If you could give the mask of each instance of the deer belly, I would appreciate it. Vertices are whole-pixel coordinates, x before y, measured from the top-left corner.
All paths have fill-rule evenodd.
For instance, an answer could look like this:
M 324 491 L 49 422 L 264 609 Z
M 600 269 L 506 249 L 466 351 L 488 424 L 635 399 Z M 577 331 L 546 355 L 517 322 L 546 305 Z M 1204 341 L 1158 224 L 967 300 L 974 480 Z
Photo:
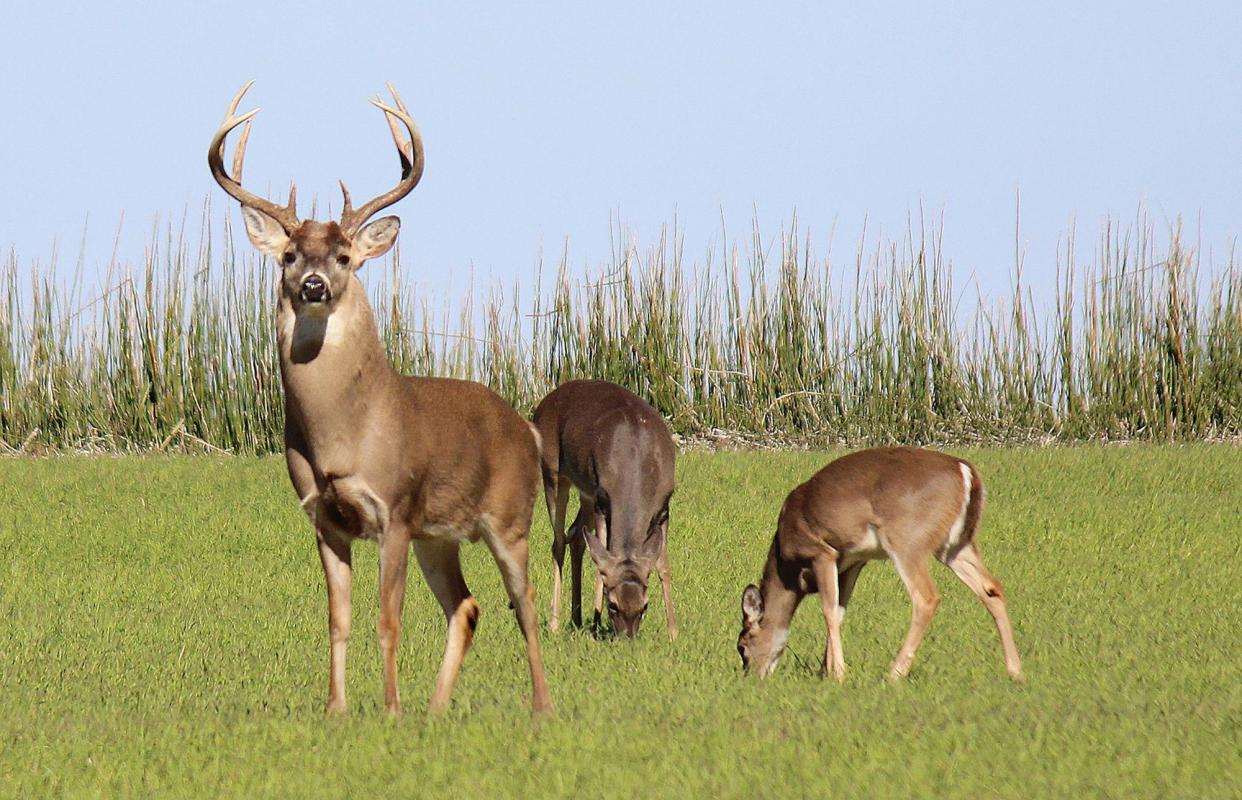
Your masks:
M 339 478 L 327 482 L 323 489 L 307 497 L 302 504 L 313 525 L 350 538 L 377 539 L 387 527 L 389 515 L 387 504 L 370 489 L 365 482 L 357 478 Z

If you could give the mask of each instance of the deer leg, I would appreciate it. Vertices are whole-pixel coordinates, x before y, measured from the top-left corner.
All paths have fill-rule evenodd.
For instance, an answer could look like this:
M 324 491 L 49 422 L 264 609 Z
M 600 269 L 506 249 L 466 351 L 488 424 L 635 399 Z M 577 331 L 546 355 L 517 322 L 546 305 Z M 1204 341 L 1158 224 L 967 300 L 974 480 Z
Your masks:
M 844 682 L 846 673 L 841 636 L 841 624 L 843 610 L 839 603 L 838 565 L 836 552 L 821 554 L 813 560 L 812 566 L 827 628 L 827 639 L 822 674 L 826 676 L 830 674 L 839 682 Z
M 511 531 L 507 536 L 489 531 L 485 539 L 498 565 L 521 631 L 525 639 L 527 657 L 532 683 L 532 710 L 536 713 L 552 712 L 552 703 L 546 682 L 538 638 L 537 615 L 534 602 L 534 589 L 528 578 L 528 543 L 526 530 Z
M 604 587 L 602 573 L 597 564 L 594 597 L 594 623 L 597 631 L 602 630 L 602 615 L 604 604 Z M 606 524 L 598 526 L 596 533 L 605 549 L 608 547 L 609 534 L 608 527 Z M 583 528 L 583 535 L 588 535 L 587 527 L 594 516 L 592 507 L 592 515 L 584 517 Z
M 400 638 L 401 616 L 407 583 L 407 579 L 410 539 L 405 531 L 390 525 L 390 530 L 383 534 L 380 545 L 380 609 L 378 625 L 378 635 L 382 652 L 385 694 L 385 709 L 393 714 L 401 713 L 397 675 L 397 652 Z
M 569 532 L 569 544 L 571 556 L 571 618 L 574 625 L 578 628 L 582 628 L 582 576 L 583 558 L 586 548 L 584 533 L 576 519 L 574 525 Z
M 448 623 L 448 634 L 443 658 L 429 706 L 429 713 L 438 714 L 447 709 L 462 662 L 471 644 L 480 613 L 479 605 L 471 595 L 461 572 L 458 543 L 432 539 L 414 540 L 413 546 L 421 571 L 445 613 Z
M 552 554 L 554 562 L 551 613 L 549 628 L 551 632 L 559 631 L 565 548 L 566 550 L 565 519 L 570 483 L 545 470 L 544 476 L 545 498 L 553 532 Z
M 946 563 L 954 572 L 981 600 L 993 618 L 1001 640 L 1006 669 L 1011 678 L 1019 681 L 1023 679 L 1021 663 L 1016 647 L 1001 585 L 984 566 L 975 544 L 971 542 L 960 550 Z
M 926 632 L 939 602 L 939 594 L 930 575 L 925 559 L 893 555 L 893 561 L 912 600 L 912 623 L 890 671 L 889 680 L 904 678 L 909 673 L 917 650 Z
M 668 634 L 670 641 L 675 641 L 678 637 L 679 633 L 672 596 L 671 578 L 666 539 L 657 564 L 657 568 L 661 582 L 663 594 L 663 598 L 666 614 L 666 622 Z
M 345 682 L 346 650 L 351 631 L 351 599 L 352 577 L 351 547 L 349 540 L 319 528 L 317 532 L 318 547 L 327 585 L 330 650 L 329 687 L 326 708 L 328 713 L 337 714 L 345 712 L 347 708 Z

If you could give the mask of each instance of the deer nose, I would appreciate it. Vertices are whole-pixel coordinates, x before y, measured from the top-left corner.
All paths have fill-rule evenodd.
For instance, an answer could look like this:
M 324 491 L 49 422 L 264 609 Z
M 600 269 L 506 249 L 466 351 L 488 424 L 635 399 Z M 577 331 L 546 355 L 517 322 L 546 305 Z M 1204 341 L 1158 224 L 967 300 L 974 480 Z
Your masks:
M 300 293 L 301 299 L 305 302 L 311 302 L 313 303 L 322 302 L 327 298 L 328 290 L 326 282 L 319 275 L 311 275 L 304 280 L 301 286 Z

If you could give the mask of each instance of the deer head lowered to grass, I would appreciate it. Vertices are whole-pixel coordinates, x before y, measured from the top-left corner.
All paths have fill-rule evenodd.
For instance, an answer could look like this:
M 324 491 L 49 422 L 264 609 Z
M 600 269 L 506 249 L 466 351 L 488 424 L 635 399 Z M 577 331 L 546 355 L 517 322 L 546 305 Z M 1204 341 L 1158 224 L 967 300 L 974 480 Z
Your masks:
M 524 638 L 536 712 L 552 707 L 540 656 L 533 589 L 527 577 L 528 533 L 539 476 L 538 433 L 494 392 L 477 382 L 402 376 L 389 366 L 365 291 L 355 272 L 369 259 L 381 256 L 393 246 L 401 223 L 395 215 L 367 221 L 411 192 L 423 174 L 424 158 L 420 133 L 394 89 L 392 105 L 372 100 L 385 114 L 402 164 L 398 185 L 355 209 L 343 182 L 344 205 L 340 221 L 321 222 L 297 218 L 295 190 L 284 207 L 245 191 L 240 182 L 253 111 L 236 115 L 249 83 L 234 98 L 208 149 L 209 168 L 219 185 L 241 204 L 247 233 L 255 247 L 275 261 L 280 271 L 276 319 L 280 367 L 285 396 L 285 440 L 288 471 L 299 499 L 314 528 L 327 585 L 330 641 L 328 712 L 345 711 L 345 648 L 351 632 L 351 543 L 358 538 L 376 540 L 380 553 L 380 609 L 378 630 L 384 666 L 385 708 L 400 711 L 396 660 L 410 546 L 448 621 L 448 637 L 430 707 L 433 712 L 446 708 L 481 611 L 465 583 L 459 561 L 460 542 L 484 540 L 499 567 Z M 224 168 L 225 136 L 243 124 L 230 175 Z
M 532 418 L 543 439 L 542 464 L 545 495 L 554 533 L 553 553 L 554 561 L 551 630 L 558 630 L 564 555 L 567 543 L 572 549 L 572 620 L 581 626 L 581 567 L 584 548 L 589 548 L 599 574 L 596 585 L 595 612 L 598 623 L 605 597 L 613 629 L 628 636 L 636 636 L 648 604 L 648 580 L 652 569 L 657 569 L 662 584 L 668 634 L 674 640 L 678 632 L 672 600 L 667 548 L 669 503 L 674 487 L 675 448 L 668 428 L 658 411 L 628 390 L 606 381 L 581 380 L 564 383 L 539 403 Z M 579 489 L 579 513 L 566 534 L 565 515 L 571 485 Z

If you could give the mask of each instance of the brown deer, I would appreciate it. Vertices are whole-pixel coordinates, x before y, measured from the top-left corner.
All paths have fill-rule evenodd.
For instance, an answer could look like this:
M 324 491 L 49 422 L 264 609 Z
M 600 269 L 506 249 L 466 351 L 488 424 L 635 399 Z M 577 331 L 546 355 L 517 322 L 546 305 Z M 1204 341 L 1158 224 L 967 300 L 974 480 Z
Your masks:
M 377 541 L 380 554 L 380 607 L 378 632 L 384 666 L 385 708 L 400 712 L 396 661 L 410 546 L 448 621 L 447 643 L 430 705 L 432 713 L 446 708 L 481 611 L 463 579 L 459 558 L 460 542 L 483 540 L 496 560 L 525 642 L 536 712 L 552 707 L 540 655 L 533 589 L 527 578 L 528 533 L 539 476 L 537 432 L 494 392 L 476 382 L 401 376 L 389 366 L 364 288 L 355 273 L 365 261 L 388 252 L 398 234 L 398 217 L 369 218 L 408 195 L 424 172 L 423 146 L 418 130 L 391 84 L 393 105 L 371 100 L 385 113 L 402 165 L 398 185 L 354 210 L 343 181 L 344 208 L 339 223 L 298 219 L 293 189 L 284 207 L 244 191 L 240 180 L 253 111 L 236 115 L 249 83 L 234 98 L 208 149 L 209 170 L 223 189 L 240 203 L 249 240 L 280 267 L 276 322 L 286 413 L 285 438 L 288 475 L 314 528 L 327 585 L 330 641 L 328 712 L 346 710 L 345 672 L 346 648 L 351 630 L 351 543 L 358 538 Z M 226 134 L 244 123 L 230 177 L 223 164 Z M 410 133 L 405 141 L 397 121 Z
M 589 547 L 599 574 L 596 585 L 595 614 L 598 625 L 605 595 L 613 629 L 630 637 L 636 636 L 648 604 L 648 579 L 654 566 L 662 582 L 668 636 L 675 640 L 678 633 L 672 599 L 667 546 L 669 503 L 674 487 L 675 450 L 670 431 L 657 410 L 626 389 L 606 381 L 582 380 L 565 383 L 540 402 L 532 419 L 543 440 L 542 469 L 545 496 L 554 534 L 553 551 L 554 565 L 550 630 L 559 629 L 564 555 L 568 540 L 572 558 L 572 621 L 581 627 L 581 572 L 583 549 Z M 571 484 L 578 489 L 580 504 L 577 516 L 566 534 L 565 517 Z
M 975 539 L 984 501 L 983 482 L 972 464 L 943 453 L 913 448 L 885 448 L 859 451 L 833 461 L 789 494 L 782 509 L 759 587 L 748 585 L 742 595 L 743 624 L 737 647 L 745 670 L 767 677 L 774 670 L 785 645 L 794 611 L 807 593 L 819 593 L 828 633 L 822 672 L 844 681 L 845 667 L 840 631 L 844 612 L 863 566 L 871 559 L 891 558 L 914 603 L 912 623 L 890 671 L 890 680 L 906 676 L 940 599 L 927 567 L 932 555 L 948 566 L 984 603 L 999 630 L 1007 673 L 1016 680 L 1022 680 L 1021 664 L 1014 640 L 1000 583 L 984 568 Z

